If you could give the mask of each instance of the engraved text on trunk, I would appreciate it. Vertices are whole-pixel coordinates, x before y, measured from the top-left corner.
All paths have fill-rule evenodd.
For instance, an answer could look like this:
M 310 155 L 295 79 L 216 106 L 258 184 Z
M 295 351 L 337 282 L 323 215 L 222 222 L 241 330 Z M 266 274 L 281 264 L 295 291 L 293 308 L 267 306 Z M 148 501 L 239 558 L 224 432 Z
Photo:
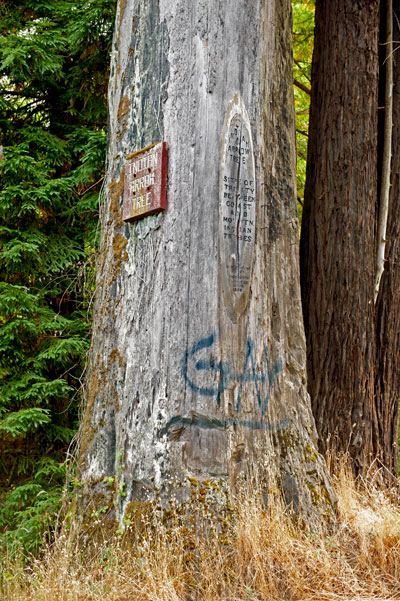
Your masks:
M 228 107 L 225 119 L 222 139 L 219 193 L 220 212 L 219 225 L 221 276 L 222 292 L 227 313 L 231 321 L 235 322 L 245 310 L 249 297 L 252 267 L 253 252 L 255 241 L 256 196 L 254 156 L 250 125 L 247 112 L 240 96 L 236 95 Z

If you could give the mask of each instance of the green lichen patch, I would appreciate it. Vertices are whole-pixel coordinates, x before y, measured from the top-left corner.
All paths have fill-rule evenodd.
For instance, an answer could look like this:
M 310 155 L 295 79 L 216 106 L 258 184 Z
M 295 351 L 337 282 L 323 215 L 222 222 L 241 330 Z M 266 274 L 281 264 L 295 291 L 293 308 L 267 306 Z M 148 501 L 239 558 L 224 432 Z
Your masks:
M 304 457 L 305 461 L 310 462 L 316 463 L 319 454 L 317 450 L 312 447 L 308 444 L 304 447 Z
M 122 96 L 120 101 L 117 114 L 118 121 L 120 121 L 129 113 L 130 101 L 128 97 L 124 96 Z
M 105 385 L 106 381 L 106 371 L 103 366 L 103 363 L 98 360 L 91 367 L 87 382 L 87 395 L 84 415 L 80 432 L 80 459 L 84 461 L 84 459 L 89 449 L 91 443 L 98 428 L 93 426 L 93 409 L 101 387 Z
M 273 442 L 275 447 L 278 451 L 282 459 L 286 459 L 290 452 L 298 448 L 299 442 L 299 436 L 298 432 L 294 432 L 287 428 L 288 429 L 279 430 L 273 433 Z
M 107 226 L 113 223 L 117 226 L 123 226 L 122 214 L 121 207 L 121 200 L 123 195 L 124 189 L 124 166 L 121 170 L 119 180 L 113 179 L 109 187 L 109 194 L 110 202 L 109 206 L 110 218 L 108 222 L 107 221 Z

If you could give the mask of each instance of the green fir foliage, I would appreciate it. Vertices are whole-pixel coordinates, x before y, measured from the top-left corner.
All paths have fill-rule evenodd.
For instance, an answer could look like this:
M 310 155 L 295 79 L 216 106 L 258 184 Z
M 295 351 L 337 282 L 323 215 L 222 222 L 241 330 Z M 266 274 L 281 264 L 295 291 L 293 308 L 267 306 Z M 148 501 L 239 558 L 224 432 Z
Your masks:
M 0 143 L 3 148 L 0 154 L 0 530 L 0 545 L 9 547 L 19 540 L 30 552 L 37 548 L 60 506 L 65 470 L 66 453 L 77 427 L 80 381 L 89 344 L 89 304 L 93 293 L 92 262 L 97 222 L 97 206 L 104 166 L 106 141 L 106 97 L 109 57 L 116 2 L 104 0 L 0 0 Z

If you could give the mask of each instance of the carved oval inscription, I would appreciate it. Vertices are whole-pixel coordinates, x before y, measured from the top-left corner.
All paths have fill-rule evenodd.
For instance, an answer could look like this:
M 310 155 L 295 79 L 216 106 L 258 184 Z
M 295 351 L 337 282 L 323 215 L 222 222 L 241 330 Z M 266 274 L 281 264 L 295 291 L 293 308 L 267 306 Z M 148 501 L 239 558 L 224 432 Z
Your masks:
M 227 313 L 232 322 L 236 322 L 245 309 L 249 298 L 253 253 L 255 241 L 256 196 L 255 191 L 255 171 L 253 146 L 249 119 L 242 99 L 236 94 L 228 107 L 224 124 L 222 140 L 219 189 L 219 202 L 220 208 L 219 217 L 220 259 L 222 292 Z

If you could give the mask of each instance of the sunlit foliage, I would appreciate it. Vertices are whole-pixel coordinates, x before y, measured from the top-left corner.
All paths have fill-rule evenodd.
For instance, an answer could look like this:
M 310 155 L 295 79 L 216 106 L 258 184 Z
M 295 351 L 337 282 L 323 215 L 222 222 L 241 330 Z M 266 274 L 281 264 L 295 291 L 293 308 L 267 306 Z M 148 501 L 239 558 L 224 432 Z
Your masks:
M 315 0 L 293 1 L 292 0 L 293 14 L 293 32 L 294 54 L 294 93 L 295 99 L 296 121 L 297 159 L 297 184 L 299 203 L 299 213 L 301 217 L 302 206 L 304 195 L 304 190 L 306 173 L 308 128 L 311 82 L 311 68 L 313 47 L 314 25 Z

